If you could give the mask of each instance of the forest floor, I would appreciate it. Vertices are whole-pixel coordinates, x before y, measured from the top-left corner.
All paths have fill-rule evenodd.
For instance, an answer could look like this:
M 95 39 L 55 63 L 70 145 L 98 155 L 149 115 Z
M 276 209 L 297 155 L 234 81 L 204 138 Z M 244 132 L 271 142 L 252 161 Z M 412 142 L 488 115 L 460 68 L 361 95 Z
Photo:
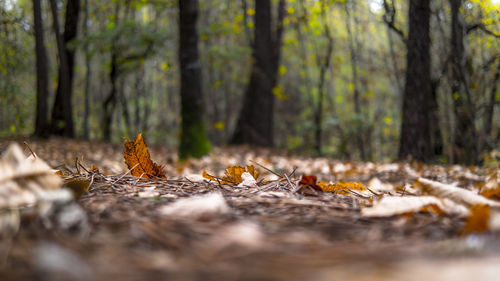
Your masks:
M 149 146 L 151 158 L 162 166 L 168 179 L 154 180 L 141 180 L 127 174 L 128 169 L 123 160 L 123 145 L 53 138 L 49 140 L 26 140 L 32 150 L 53 168 L 64 170 L 67 177 L 92 180 L 89 191 L 76 201 L 84 212 L 78 224 L 70 229 L 58 229 L 55 223 L 52 228 L 30 216 L 23 217 L 20 229 L 12 240 L 8 252 L 0 263 L 0 280 L 131 280 L 425 280 L 498 280 L 500 273 L 500 232 L 492 230 L 479 234 L 461 234 L 467 220 L 459 217 L 426 212 L 377 218 L 364 216 L 361 209 L 372 204 L 373 198 L 357 193 L 344 195 L 327 192 L 303 191 L 298 184 L 302 174 L 312 174 L 324 181 L 359 182 L 368 187 L 375 178 L 390 186 L 410 186 L 416 182 L 414 174 L 446 184 L 469 188 L 482 181 L 491 170 L 475 167 L 425 165 L 402 163 L 384 164 L 340 161 L 333 159 L 287 155 L 283 152 L 243 148 L 216 148 L 209 157 L 179 164 L 174 151 L 158 146 Z M 202 170 L 220 176 L 230 165 L 254 165 L 267 180 L 253 187 L 241 187 L 201 179 Z M 0 151 L 4 151 L 11 140 L 1 140 Z M 76 158 L 89 172 L 74 166 Z M 100 171 L 89 171 L 94 164 Z M 25 139 L 14 139 L 21 144 Z M 194 202 L 187 199 L 198 198 Z

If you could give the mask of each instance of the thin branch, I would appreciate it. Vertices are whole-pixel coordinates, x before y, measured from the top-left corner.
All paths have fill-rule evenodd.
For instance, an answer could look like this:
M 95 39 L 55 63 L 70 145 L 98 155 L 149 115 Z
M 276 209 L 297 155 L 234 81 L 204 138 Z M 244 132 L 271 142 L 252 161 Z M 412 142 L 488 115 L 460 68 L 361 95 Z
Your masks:
M 466 30 L 466 34 L 468 34 L 476 30 L 478 30 L 482 31 L 487 34 L 493 36 L 497 38 L 500 38 L 500 34 L 496 34 L 496 33 L 488 29 L 487 29 L 485 25 L 481 23 L 477 23 L 475 24 L 469 25 Z

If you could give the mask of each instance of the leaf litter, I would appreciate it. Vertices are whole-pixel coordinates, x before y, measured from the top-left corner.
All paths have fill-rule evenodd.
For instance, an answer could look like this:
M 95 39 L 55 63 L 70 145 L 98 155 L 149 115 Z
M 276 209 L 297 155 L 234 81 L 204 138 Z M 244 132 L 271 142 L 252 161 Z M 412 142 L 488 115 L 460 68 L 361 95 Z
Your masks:
M 8 252 L 6 260 L 8 266 L 0 268 L 0 274 L 7 280 L 31 279 L 40 273 L 65 276 L 68 281 L 77 278 L 74 273 L 83 270 L 94 280 L 106 280 L 118 276 L 141 276 L 142 280 L 162 278 L 200 280 L 234 280 L 243 277 L 247 280 L 331 280 L 331 276 L 341 276 L 346 280 L 410 280 L 406 266 L 413 263 L 418 268 L 442 263 L 444 269 L 452 267 L 448 262 L 450 256 L 461 257 L 472 251 L 486 258 L 498 254 L 499 219 L 495 198 L 484 200 L 480 192 L 495 169 L 423 165 L 412 163 L 371 163 L 343 162 L 331 159 L 292 156 L 277 152 L 244 148 L 217 149 L 212 156 L 177 164 L 175 153 L 162 147 L 145 147 L 149 161 L 153 157 L 162 165 L 163 177 L 150 171 L 128 174 L 133 168 L 124 164 L 121 147 L 109 144 L 53 139 L 48 141 L 29 142 L 33 151 L 53 167 L 61 170 L 63 181 L 89 183 L 75 186 L 82 194 L 78 201 L 87 222 L 87 232 L 82 221 L 64 229 L 52 227 L 68 209 L 55 211 L 52 216 L 35 219 L 21 215 L 22 226 L 17 232 Z M 45 255 L 74 256 L 75 270 L 61 270 L 44 259 Z M 73 153 L 92 152 L 78 157 L 76 162 Z M 477 271 L 477 265 L 472 261 L 471 274 Z M 264 167 L 248 167 L 249 163 L 257 163 Z M 209 170 L 209 178 L 204 177 L 204 169 Z M 460 280 L 472 275 L 463 274 Z M 488 233 L 481 237 L 476 233 Z M 366 264 L 377 265 L 376 269 Z M 446 251 L 446 257 L 439 258 Z

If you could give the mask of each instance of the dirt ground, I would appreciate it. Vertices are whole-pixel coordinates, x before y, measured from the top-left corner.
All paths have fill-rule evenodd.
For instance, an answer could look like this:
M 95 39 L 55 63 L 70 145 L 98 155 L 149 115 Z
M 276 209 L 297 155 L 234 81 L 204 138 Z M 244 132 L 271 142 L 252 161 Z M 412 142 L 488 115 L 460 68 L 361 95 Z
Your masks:
M 174 151 L 157 146 L 149 147 L 154 161 L 164 166 L 167 180 L 140 180 L 127 174 L 122 145 L 61 139 L 41 140 L 0 140 L 0 151 L 4 151 L 10 141 L 27 142 L 32 150 L 54 168 L 65 170 L 68 177 L 92 180 L 90 190 L 73 205 L 61 206 L 50 219 L 42 219 L 32 215 L 23 216 L 20 231 L 7 242 L 8 252 L 0 259 L 0 280 L 171 280 L 500 280 L 500 234 L 493 231 L 480 234 L 459 235 L 465 223 L 463 219 L 429 213 L 418 213 L 411 216 L 394 216 L 387 218 L 369 218 L 361 216 L 360 209 L 371 201 L 363 196 L 322 193 L 305 194 L 297 190 L 297 182 L 302 174 L 313 174 L 326 181 L 358 181 L 366 185 L 375 177 L 393 185 L 413 184 L 400 163 L 390 164 L 344 162 L 333 159 L 287 155 L 283 152 L 243 148 L 217 148 L 209 157 L 178 164 Z M 455 183 L 466 188 L 485 178 L 486 169 L 455 166 L 426 166 L 413 164 L 413 168 L 421 175 L 445 183 Z M 256 187 L 238 187 L 199 179 L 203 169 L 220 176 L 224 169 L 232 165 L 245 165 L 253 162 L 268 181 Z M 177 208 L 175 204 L 191 198 L 205 198 L 203 202 Z M 69 212 L 75 213 L 70 227 L 59 227 Z M 75 158 L 88 170 L 94 164 L 100 172 L 88 172 L 75 167 Z M 196 213 L 207 202 L 211 202 L 204 212 Z M 263 166 L 284 178 L 280 178 L 257 165 Z

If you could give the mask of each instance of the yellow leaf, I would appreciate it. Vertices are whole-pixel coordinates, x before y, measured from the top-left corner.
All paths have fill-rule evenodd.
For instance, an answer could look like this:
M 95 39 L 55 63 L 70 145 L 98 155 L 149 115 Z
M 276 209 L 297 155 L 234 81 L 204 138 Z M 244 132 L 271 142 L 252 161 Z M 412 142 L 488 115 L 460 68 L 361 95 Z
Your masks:
M 347 195 L 351 195 L 350 190 L 359 191 L 365 191 L 367 190 L 361 183 L 357 182 L 356 183 L 350 182 L 339 182 L 332 184 L 327 183 L 322 181 L 318 183 L 318 186 L 325 192 L 332 192 L 338 194 Z
M 132 140 L 125 139 L 124 148 L 124 155 L 125 161 L 133 176 L 152 179 L 155 178 L 166 178 L 160 166 L 152 161 L 146 144 L 142 136 L 142 134 L 138 134 L 134 142 L 130 141 Z

